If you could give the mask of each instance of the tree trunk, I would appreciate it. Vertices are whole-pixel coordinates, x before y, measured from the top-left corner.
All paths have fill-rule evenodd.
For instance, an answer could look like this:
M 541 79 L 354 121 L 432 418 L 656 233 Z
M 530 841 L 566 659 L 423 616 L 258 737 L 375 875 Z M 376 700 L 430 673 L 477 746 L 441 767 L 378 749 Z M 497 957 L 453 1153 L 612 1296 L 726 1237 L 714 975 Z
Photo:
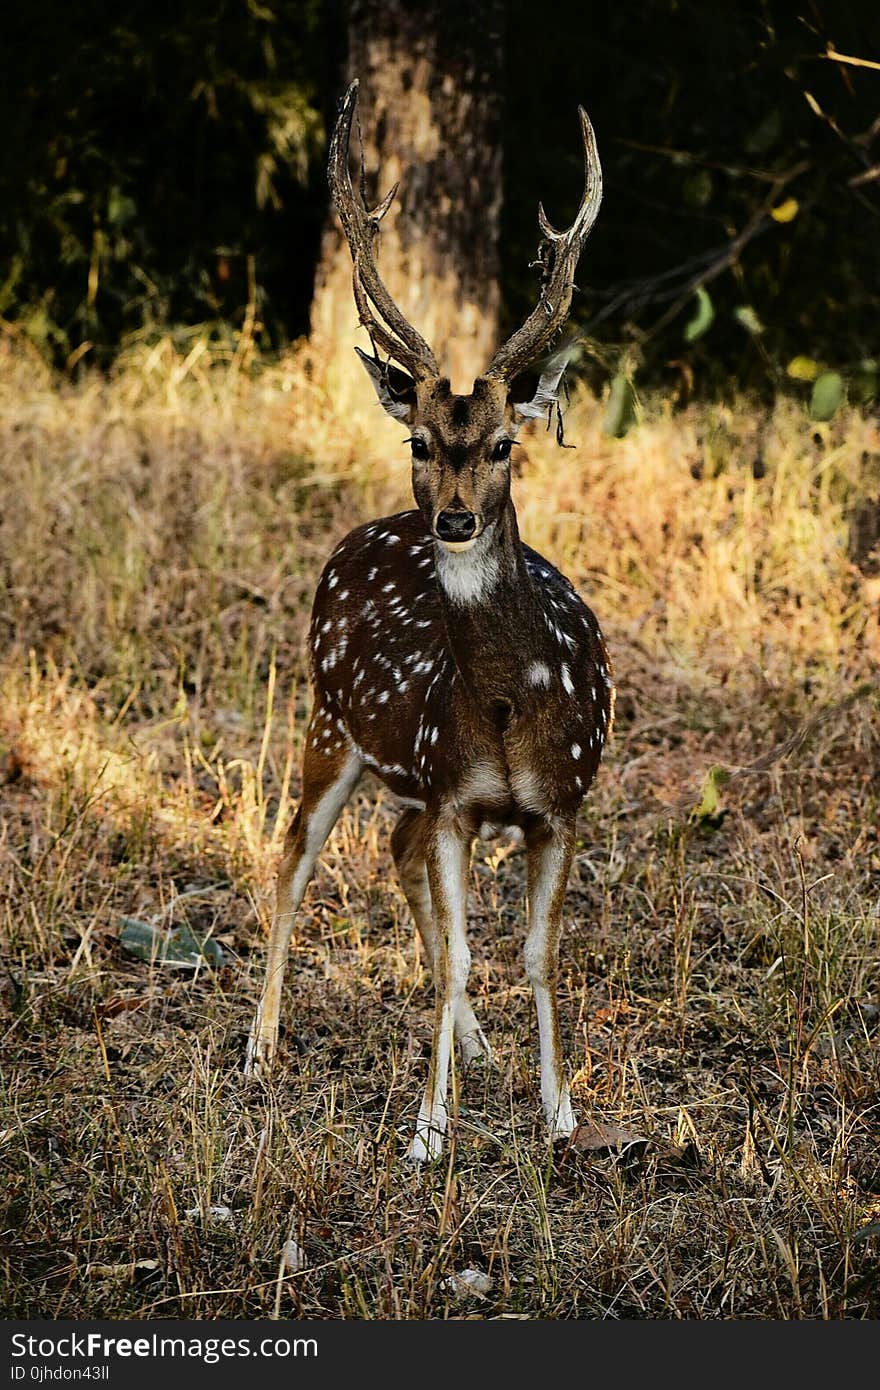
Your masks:
M 377 240 L 377 260 L 382 278 L 403 313 L 433 347 L 442 371 L 450 376 L 454 389 L 469 390 L 474 377 L 484 370 L 497 343 L 500 299 L 498 246 L 501 198 L 501 152 L 500 125 L 503 3 L 499 0 L 418 0 L 349 0 L 347 79 L 360 78 L 359 114 L 368 204 L 373 207 L 397 180 L 401 185 Z M 312 343 L 316 359 L 330 372 L 333 386 L 349 385 L 358 367 L 352 345 L 367 347 L 365 330 L 358 330 L 351 286 L 351 259 L 338 220 L 332 211 L 323 236 L 311 315 Z M 361 173 L 352 173 L 357 188 Z

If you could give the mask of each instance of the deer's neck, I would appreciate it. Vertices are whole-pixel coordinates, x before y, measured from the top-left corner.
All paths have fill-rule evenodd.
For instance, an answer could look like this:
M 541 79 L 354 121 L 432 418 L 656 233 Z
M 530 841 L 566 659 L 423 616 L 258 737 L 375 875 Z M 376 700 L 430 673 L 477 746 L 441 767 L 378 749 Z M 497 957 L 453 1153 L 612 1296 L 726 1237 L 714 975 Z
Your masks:
M 513 702 L 529 663 L 541 655 L 544 631 L 538 599 L 526 564 L 512 501 L 489 531 L 484 532 L 470 552 L 451 553 L 438 543 L 436 547 L 437 578 L 451 650 L 459 672 L 471 697 L 482 706 L 493 706 L 500 702 Z

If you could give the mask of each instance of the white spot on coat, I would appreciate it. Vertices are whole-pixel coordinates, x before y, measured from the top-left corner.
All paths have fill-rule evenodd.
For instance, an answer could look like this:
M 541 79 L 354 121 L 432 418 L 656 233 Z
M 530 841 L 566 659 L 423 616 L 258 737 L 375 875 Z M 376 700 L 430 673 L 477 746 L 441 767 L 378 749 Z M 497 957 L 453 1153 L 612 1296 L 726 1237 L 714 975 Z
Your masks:
M 551 675 L 549 667 L 542 661 L 534 661 L 529 666 L 526 673 L 528 682 L 534 686 L 549 686 Z

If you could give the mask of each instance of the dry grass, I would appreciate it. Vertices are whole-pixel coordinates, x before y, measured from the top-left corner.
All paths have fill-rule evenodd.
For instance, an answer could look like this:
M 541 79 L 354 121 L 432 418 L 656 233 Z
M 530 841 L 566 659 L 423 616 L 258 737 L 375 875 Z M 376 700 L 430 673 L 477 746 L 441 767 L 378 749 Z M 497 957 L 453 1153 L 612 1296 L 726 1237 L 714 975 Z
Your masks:
M 573 453 L 536 434 L 516 488 L 522 531 L 578 581 L 603 622 L 620 682 L 618 734 L 585 809 L 563 948 L 562 1013 L 581 1115 L 630 1134 L 623 1151 L 548 1149 L 539 1121 L 534 1017 L 521 968 L 523 868 L 519 851 L 479 846 L 473 876 L 474 994 L 497 1051 L 493 1068 L 461 1083 L 452 1151 L 437 1169 L 415 1175 L 402 1161 L 426 1069 L 432 996 L 388 857 L 391 799 L 365 788 L 345 814 L 325 853 L 301 920 L 286 998 L 282 1064 L 270 1087 L 245 1085 L 239 1065 L 261 978 L 266 907 L 304 729 L 303 635 L 311 589 L 332 543 L 357 520 L 408 504 L 407 458 L 395 427 L 357 409 L 344 419 L 295 361 L 256 374 L 211 364 L 196 340 L 186 360 L 164 345 L 121 366 L 115 378 L 63 386 L 9 347 L 0 359 L 0 901 L 4 1312 L 35 1317 L 807 1317 L 880 1317 L 880 1060 L 877 1043 L 880 753 L 878 579 L 847 559 L 848 516 L 878 482 L 878 430 L 854 413 L 817 428 L 791 403 L 772 413 L 698 406 L 676 416 L 648 402 L 642 425 L 622 442 L 601 437 L 597 402 L 576 400 L 566 422 Z M 117 941 L 121 914 L 192 927 L 222 943 L 226 965 L 194 976 L 126 957 Z M 744 770 L 722 789 L 721 817 L 686 817 L 713 765 Z M 492 1276 L 489 1294 L 459 1299 L 443 1281 L 469 1265 Z M 306 1250 L 308 1269 L 288 1274 L 279 1258 L 291 1235 Z M 823 710 L 808 738 L 766 757 Z

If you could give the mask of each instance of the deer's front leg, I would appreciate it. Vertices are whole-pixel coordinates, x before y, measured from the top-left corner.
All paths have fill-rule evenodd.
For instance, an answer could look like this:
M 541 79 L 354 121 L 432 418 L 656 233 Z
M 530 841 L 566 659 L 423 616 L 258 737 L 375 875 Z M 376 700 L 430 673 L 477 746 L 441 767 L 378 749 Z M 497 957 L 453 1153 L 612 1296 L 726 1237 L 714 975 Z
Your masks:
M 430 886 L 436 944 L 434 977 L 435 985 L 435 1016 L 432 1052 L 426 1088 L 409 1154 L 411 1160 L 419 1164 L 440 1157 L 447 1124 L 446 1101 L 456 1013 L 460 1010 L 466 989 L 471 959 L 466 937 L 466 905 L 469 858 L 469 839 L 452 823 L 442 822 L 431 827 L 426 836 L 425 857 Z
M 525 966 L 532 986 L 536 1004 L 540 1045 L 541 1090 L 544 1113 L 551 1137 L 567 1136 L 573 1132 L 576 1122 L 563 1065 L 558 1017 L 557 980 L 563 901 L 574 849 L 574 822 L 541 824 L 527 833 L 529 927 L 525 948 Z

